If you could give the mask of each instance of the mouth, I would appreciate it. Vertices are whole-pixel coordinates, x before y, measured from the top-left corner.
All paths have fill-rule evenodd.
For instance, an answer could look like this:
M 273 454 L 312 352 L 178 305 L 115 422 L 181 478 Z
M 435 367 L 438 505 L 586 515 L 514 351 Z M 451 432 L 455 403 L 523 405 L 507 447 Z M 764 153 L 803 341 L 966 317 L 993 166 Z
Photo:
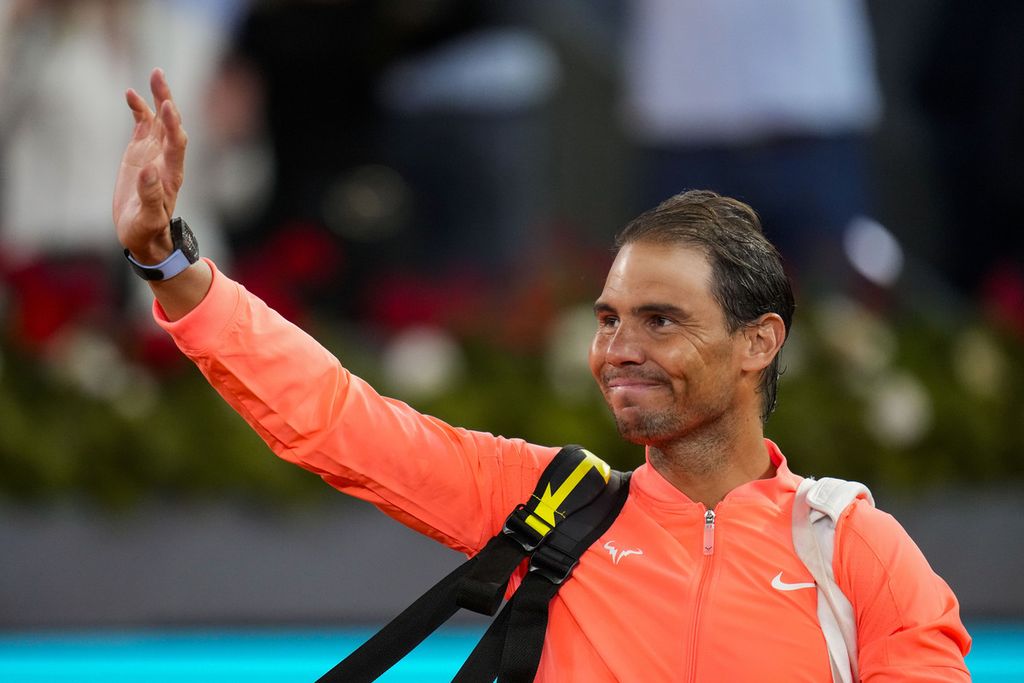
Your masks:
M 664 386 L 663 382 L 654 378 L 631 376 L 621 376 L 617 377 L 604 378 L 603 384 L 607 391 L 615 393 L 626 392 L 637 392 L 660 388 Z
M 647 380 L 616 379 L 606 383 L 606 387 L 610 389 L 640 389 L 651 388 L 661 386 L 661 383 Z

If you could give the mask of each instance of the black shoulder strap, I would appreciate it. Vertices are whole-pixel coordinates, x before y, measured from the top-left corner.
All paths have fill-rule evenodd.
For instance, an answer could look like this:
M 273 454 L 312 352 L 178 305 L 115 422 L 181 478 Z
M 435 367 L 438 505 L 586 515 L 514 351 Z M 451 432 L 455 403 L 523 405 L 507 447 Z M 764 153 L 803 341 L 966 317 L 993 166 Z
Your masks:
M 630 473 L 612 471 L 607 487 L 595 500 L 559 524 L 532 556 L 529 569 L 521 585 L 484 635 L 454 679 L 453 683 L 491 683 L 497 677 L 498 683 L 528 683 L 534 679 L 539 663 L 546 632 L 549 604 L 562 585 L 571 575 L 583 554 L 611 525 L 618 516 L 628 496 Z
M 546 545 L 549 535 L 602 495 L 613 473 L 605 462 L 579 446 L 565 446 L 544 471 L 530 499 L 512 511 L 500 532 L 475 556 L 454 570 L 359 648 L 319 679 L 316 683 L 328 683 L 373 681 L 400 660 L 462 607 L 493 616 L 502 600 L 511 574 L 524 559 Z M 557 556 L 561 551 L 554 548 L 547 555 Z M 560 548 L 564 541 L 555 544 Z
M 495 536 L 477 556 L 479 561 L 462 580 L 457 599 L 459 606 L 487 615 L 493 615 L 500 605 L 505 593 L 510 575 L 527 555 L 535 553 L 553 529 L 568 517 L 595 500 L 606 487 L 611 471 L 607 464 L 581 446 L 571 445 L 562 449 L 545 469 L 529 500 L 517 506 L 507 518 L 501 533 Z

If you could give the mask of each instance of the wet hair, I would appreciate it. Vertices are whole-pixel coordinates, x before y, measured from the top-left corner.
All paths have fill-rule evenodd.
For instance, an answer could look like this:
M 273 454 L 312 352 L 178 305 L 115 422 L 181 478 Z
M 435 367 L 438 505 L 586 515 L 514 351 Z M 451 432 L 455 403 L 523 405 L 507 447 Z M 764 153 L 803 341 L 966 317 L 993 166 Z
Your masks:
M 631 243 L 673 244 L 699 248 L 706 252 L 712 271 L 711 291 L 724 313 L 730 334 L 767 313 L 776 313 L 782 318 L 788 335 L 795 307 L 791 283 L 784 270 L 780 253 L 764 235 L 759 218 L 753 208 L 738 200 L 705 190 L 689 190 L 676 195 L 631 221 L 616 237 L 615 246 L 617 250 Z M 762 421 L 766 421 L 776 406 L 780 356 L 776 356 L 763 371 L 758 391 L 762 394 Z

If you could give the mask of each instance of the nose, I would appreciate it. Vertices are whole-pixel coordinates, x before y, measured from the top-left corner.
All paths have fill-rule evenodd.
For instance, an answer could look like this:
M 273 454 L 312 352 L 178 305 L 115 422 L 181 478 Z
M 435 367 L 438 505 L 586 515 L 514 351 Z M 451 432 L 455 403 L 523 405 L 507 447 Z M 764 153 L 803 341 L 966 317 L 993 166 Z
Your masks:
M 620 322 L 608 339 L 605 351 L 605 362 L 616 367 L 626 365 L 638 365 L 643 363 L 645 359 L 643 346 L 634 330 L 624 322 Z

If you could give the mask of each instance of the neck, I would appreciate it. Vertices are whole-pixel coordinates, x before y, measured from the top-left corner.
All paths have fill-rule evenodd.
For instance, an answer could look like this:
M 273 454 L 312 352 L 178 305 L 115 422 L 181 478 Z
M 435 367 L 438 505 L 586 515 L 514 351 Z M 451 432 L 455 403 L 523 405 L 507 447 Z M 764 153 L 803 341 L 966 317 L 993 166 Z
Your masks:
M 773 477 L 776 472 L 764 442 L 762 422 L 755 417 L 742 420 L 742 424 L 720 424 L 706 425 L 671 441 L 649 446 L 648 454 L 651 465 L 668 481 L 693 501 L 702 503 L 710 510 L 733 489 L 754 480 Z

